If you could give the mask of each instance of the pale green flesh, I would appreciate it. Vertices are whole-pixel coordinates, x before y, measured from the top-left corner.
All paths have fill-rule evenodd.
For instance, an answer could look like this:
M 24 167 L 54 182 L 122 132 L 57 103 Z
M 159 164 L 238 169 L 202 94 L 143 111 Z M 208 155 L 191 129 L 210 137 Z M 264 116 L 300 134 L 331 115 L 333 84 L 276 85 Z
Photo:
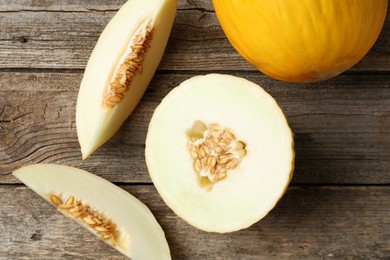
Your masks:
M 290 180 L 294 158 L 292 133 L 281 110 L 271 96 L 258 86 L 243 79 L 225 75 L 212 74 L 205 76 L 198 76 L 186 81 L 169 93 L 155 111 L 150 124 L 146 142 L 146 159 L 150 175 L 158 191 L 166 203 L 181 217 L 194 226 L 207 231 L 222 232 L 229 232 L 248 227 L 266 215 L 274 206 L 284 192 Z M 199 185 L 197 176 L 193 168 L 193 161 L 186 148 L 187 142 L 186 130 L 192 126 L 195 120 L 201 120 L 207 124 L 216 123 L 222 127 L 233 129 L 239 139 L 246 142 L 248 154 L 243 159 L 238 169 L 231 172 L 226 179 L 216 184 L 210 192 Z
M 50 202 L 49 196 L 53 193 L 62 197 L 66 198 L 72 195 L 77 199 L 81 200 L 84 205 L 88 204 L 93 208 L 98 210 L 112 220 L 118 227 L 120 237 L 117 242 L 120 245 L 113 247 L 123 254 L 134 260 L 141 259 L 171 259 L 168 244 L 162 229 L 148 208 L 141 202 L 130 194 L 111 183 L 97 176 L 83 170 L 72 167 L 50 164 L 37 164 L 20 168 L 13 173 L 18 179 L 46 200 Z M 96 235 L 87 225 L 75 219 L 76 221 Z
M 88 62 L 80 88 L 78 98 L 76 112 L 76 118 L 77 132 L 83 159 L 85 159 L 114 135 L 139 102 L 155 72 L 163 54 L 171 29 L 176 12 L 177 4 L 177 0 L 161 0 L 139 1 L 130 0 L 123 6 L 113 18 L 102 33 Z M 150 20 L 154 26 L 152 43 L 145 56 L 142 73 L 137 73 L 131 83 L 130 89 L 126 92 L 125 97 L 119 104 L 109 111 L 105 111 L 102 106 L 103 94 L 106 87 L 110 82 L 113 74 L 124 53 L 128 48 L 130 43 L 142 24 L 149 22 Z

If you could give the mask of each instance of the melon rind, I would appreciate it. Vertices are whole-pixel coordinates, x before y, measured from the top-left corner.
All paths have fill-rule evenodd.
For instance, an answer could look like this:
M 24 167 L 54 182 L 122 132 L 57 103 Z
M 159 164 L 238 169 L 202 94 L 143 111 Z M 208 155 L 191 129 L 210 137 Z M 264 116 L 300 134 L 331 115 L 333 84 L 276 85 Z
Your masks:
M 224 32 L 231 44 L 245 59 L 265 74 L 276 79 L 291 82 L 314 82 L 329 79 L 349 69 L 361 60 L 373 46 L 379 35 L 385 22 L 388 9 L 388 0 L 348 0 L 344 1 L 334 0 L 301 0 L 298 5 L 296 0 L 265 0 L 247 1 L 213 0 L 214 10 Z

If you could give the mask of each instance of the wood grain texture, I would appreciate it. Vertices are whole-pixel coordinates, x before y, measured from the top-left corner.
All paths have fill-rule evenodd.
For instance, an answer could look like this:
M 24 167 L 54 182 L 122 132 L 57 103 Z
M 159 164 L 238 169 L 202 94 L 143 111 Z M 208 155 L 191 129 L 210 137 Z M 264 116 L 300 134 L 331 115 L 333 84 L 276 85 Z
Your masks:
M 141 182 L 150 182 L 144 158 L 144 143 L 149 122 L 155 108 L 168 92 L 183 81 L 193 76 L 193 74 L 185 74 L 157 73 L 136 110 L 112 139 L 85 161 L 81 160 L 75 125 L 75 111 L 78 88 L 82 77 L 82 73 L 67 73 L 1 72 L 0 77 L 0 161 L 0 183 L 17 183 L 10 173 L 25 164 L 44 162 L 65 164 L 80 167 L 95 173 L 111 181 L 128 183 Z M 244 77 L 261 85 L 277 100 L 284 111 L 295 134 L 295 145 L 297 156 L 293 183 L 356 183 L 367 184 L 390 183 L 390 93 L 389 76 L 368 75 L 340 76 L 331 80 L 315 84 L 292 84 L 277 82 L 256 72 L 250 73 L 231 72 L 231 74 Z
M 388 207 L 390 187 L 291 187 L 273 211 L 261 221 L 247 229 L 229 234 L 207 233 L 194 228 L 175 215 L 162 201 L 153 186 L 121 186 L 144 202 L 151 210 L 164 230 L 168 241 L 173 259 L 323 259 L 383 259 L 390 254 L 390 212 Z M 57 212 L 54 208 L 28 188 L 2 185 L 0 191 L 0 258 L 9 259 L 97 259 L 124 259 L 121 255 L 99 240 L 78 225 Z
M 390 257 L 390 75 L 390 14 L 378 40 L 366 57 L 349 71 L 328 81 L 310 84 L 296 84 L 279 82 L 264 76 L 242 58 L 228 42 L 219 24 L 210 0 L 179 0 L 177 15 L 168 45 L 159 69 L 140 104 L 114 137 L 87 160 L 82 161 L 76 134 L 75 117 L 76 99 L 84 68 L 98 37 L 109 21 L 126 0 L 0 0 L 0 260 L 19 259 L 126 259 L 120 254 L 79 226 L 63 216 L 37 195 L 18 182 L 10 173 L 23 165 L 42 162 L 70 165 L 85 169 L 119 185 L 137 197 L 149 207 L 165 231 L 174 259 L 217 260 L 238 259 L 386 259 Z M 246 78 L 263 86 L 277 101 L 285 113 L 295 134 L 296 168 L 292 185 L 275 209 L 263 220 L 247 229 L 230 234 L 207 233 L 194 228 L 175 215 L 164 203 L 151 183 L 144 160 L 144 143 L 149 122 L 155 108 L 170 90 L 193 75 L 211 73 L 226 73 Z
M 16 1 L 12 0 L 2 0 L 0 3 L 0 12 L 34 11 L 63 12 L 79 12 L 102 11 L 116 11 L 128 0 L 87 0 L 89 1 L 81 0 L 64 0 L 60 1 L 54 0 L 20 0 Z M 178 10 L 198 9 L 212 12 L 213 8 L 212 3 L 208 0 L 178 0 Z
M 85 1 L 61 1 L 25 0 L 16 2 L 9 0 L 4 0 L 0 5 L 0 68 L 33 68 L 84 69 L 90 54 L 101 32 L 120 6 L 125 2 L 125 0 L 105 1 L 101 0 Z M 211 1 L 188 1 L 180 0 L 177 15 L 169 42 L 164 56 L 159 68 L 163 70 L 241 70 L 252 71 L 257 70 L 245 61 L 231 46 L 224 34 L 215 15 Z M 350 71 L 390 71 L 390 63 L 389 45 L 390 37 L 390 17 L 388 16 L 382 32 L 377 42 L 367 56 L 357 65 Z

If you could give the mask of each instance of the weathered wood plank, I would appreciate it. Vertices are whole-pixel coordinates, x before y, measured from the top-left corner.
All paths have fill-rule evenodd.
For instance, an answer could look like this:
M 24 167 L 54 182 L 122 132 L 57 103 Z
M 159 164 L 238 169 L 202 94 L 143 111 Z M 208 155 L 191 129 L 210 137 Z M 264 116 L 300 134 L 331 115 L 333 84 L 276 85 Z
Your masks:
M 58 163 L 81 167 L 115 182 L 150 182 L 144 159 L 144 142 L 149 121 L 155 108 L 166 94 L 174 87 L 194 75 L 182 74 L 158 73 L 155 77 L 137 109 L 116 135 L 90 158 L 81 162 L 75 127 L 75 109 L 78 87 L 82 77 L 81 72 L 67 73 L 44 72 L 40 73 L 16 72 L 1 72 L 0 77 L 0 142 L 0 183 L 17 183 L 9 173 L 25 164 L 40 162 Z M 331 80 L 315 84 L 288 84 L 275 81 L 258 73 L 244 73 L 236 72 L 232 75 L 242 76 L 263 86 L 279 103 L 286 114 L 295 135 L 297 158 L 293 183 L 361 183 L 365 184 L 390 183 L 390 84 L 390 75 L 368 75 L 340 76 Z
M 290 188 L 277 206 L 266 218 L 247 229 L 229 234 L 220 234 L 208 233 L 195 229 L 176 216 L 162 201 L 153 186 L 123 186 L 123 188 L 142 200 L 152 211 L 164 230 L 174 259 L 334 259 L 383 259 L 390 255 L 390 212 L 388 207 L 390 192 L 390 187 L 296 187 Z M 0 255 L 6 259 L 73 259 L 77 258 L 96 259 L 124 259 L 121 255 L 70 220 L 60 214 L 50 205 L 27 188 L 1 185 L 0 190 Z
M 16 2 L 13 0 L 2 0 L 0 3 L 0 12 L 34 11 L 43 11 L 76 12 L 105 11 L 116 11 L 128 0 L 87 0 L 89 1 L 81 0 L 65 0 L 61 1 L 51 0 L 19 0 Z M 212 12 L 214 9 L 211 2 L 207 0 L 178 0 L 178 10 L 189 9 L 197 9 Z
M 56 1 L 52 0 L 42 1 L 24 0 L 17 4 L 7 0 L 0 7 L 0 68 L 74 68 L 83 69 L 100 34 L 117 9 L 125 2 L 124 0 L 100 1 Z M 166 52 L 159 68 L 163 70 L 256 70 L 245 61 L 231 46 L 222 31 L 215 15 L 211 1 L 188 1 L 180 0 L 177 16 Z M 390 35 L 390 17 L 388 16 L 382 33 L 374 47 L 369 53 L 352 71 L 390 71 L 390 56 L 388 50 Z

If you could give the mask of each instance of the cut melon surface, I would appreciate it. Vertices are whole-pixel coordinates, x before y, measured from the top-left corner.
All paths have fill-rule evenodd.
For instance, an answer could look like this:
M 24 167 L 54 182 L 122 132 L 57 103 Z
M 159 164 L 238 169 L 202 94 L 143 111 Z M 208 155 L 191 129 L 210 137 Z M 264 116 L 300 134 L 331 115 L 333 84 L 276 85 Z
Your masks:
M 73 167 L 50 164 L 36 164 L 23 167 L 13 172 L 14 176 L 46 200 L 55 205 L 60 212 L 66 216 L 71 218 L 96 235 L 120 252 L 131 259 L 171 259 L 169 247 L 162 229 L 149 209 L 135 197 L 111 183 L 89 172 Z
M 79 90 L 76 111 L 76 120 L 77 132 L 83 159 L 85 159 L 114 135 L 139 102 L 151 80 L 163 55 L 175 17 L 177 5 L 177 0 L 152 0 L 142 1 L 128 0 L 112 19 L 102 33 L 89 59 Z
M 294 153 L 292 133 L 284 115 L 274 99 L 259 86 L 247 80 L 232 76 L 216 74 L 210 74 L 205 76 L 197 76 L 185 81 L 170 92 L 156 109 L 152 117 L 147 134 L 145 156 L 150 176 L 161 197 L 172 210 L 190 224 L 202 230 L 221 233 L 239 230 L 250 226 L 265 216 L 275 205 L 285 192 L 292 176 L 294 165 Z

